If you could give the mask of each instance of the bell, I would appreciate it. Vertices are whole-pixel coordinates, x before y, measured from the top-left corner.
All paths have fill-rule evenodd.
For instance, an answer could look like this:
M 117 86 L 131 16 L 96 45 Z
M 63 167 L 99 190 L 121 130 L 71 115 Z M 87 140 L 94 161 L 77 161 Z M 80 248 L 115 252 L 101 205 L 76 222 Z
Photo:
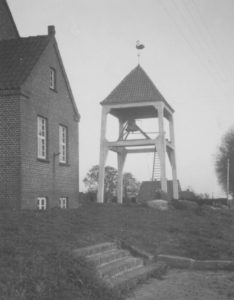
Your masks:
M 139 130 L 137 124 L 136 126 L 136 122 L 135 119 L 129 119 L 127 122 L 127 126 L 126 131 L 129 132 L 134 132 Z

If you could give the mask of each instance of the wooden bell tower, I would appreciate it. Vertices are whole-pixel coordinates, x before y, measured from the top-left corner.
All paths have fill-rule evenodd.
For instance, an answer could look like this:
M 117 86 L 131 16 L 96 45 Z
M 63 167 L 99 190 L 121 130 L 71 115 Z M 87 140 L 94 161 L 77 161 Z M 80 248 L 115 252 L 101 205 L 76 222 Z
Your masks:
M 117 153 L 118 167 L 118 178 L 117 197 L 118 203 L 122 203 L 123 195 L 123 171 L 124 165 L 127 155 L 134 153 L 140 153 L 157 152 L 160 164 L 160 173 L 161 189 L 167 193 L 166 162 L 166 155 L 168 155 L 172 170 L 173 188 L 173 198 L 178 199 L 178 186 L 176 165 L 175 146 L 173 115 L 174 111 L 161 94 L 140 65 L 136 66 L 120 83 L 105 100 L 101 102 L 102 110 L 100 151 L 99 170 L 98 203 L 104 203 L 104 172 L 108 151 L 113 151 Z M 108 141 L 106 135 L 107 117 L 110 114 L 118 119 L 119 125 L 119 135 L 117 141 Z M 147 119 L 154 118 L 158 119 L 158 130 L 156 136 L 151 136 L 142 130 L 137 124 L 136 120 L 141 119 Z M 166 117 L 169 123 L 169 139 L 166 139 L 164 121 Z M 133 138 L 136 132 L 139 138 Z

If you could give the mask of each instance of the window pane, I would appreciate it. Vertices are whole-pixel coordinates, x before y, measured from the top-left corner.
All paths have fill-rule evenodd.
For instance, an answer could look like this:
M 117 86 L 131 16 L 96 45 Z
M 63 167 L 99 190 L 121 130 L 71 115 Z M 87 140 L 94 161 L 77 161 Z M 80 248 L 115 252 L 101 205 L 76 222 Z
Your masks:
M 67 128 L 64 126 L 60 125 L 59 128 L 59 150 L 60 154 L 59 159 L 61 163 L 66 163 L 67 161 Z
M 38 158 L 46 159 L 47 147 L 46 140 L 47 136 L 47 124 L 46 119 L 42 117 L 38 117 L 37 121 L 38 127 L 38 135 L 37 139 L 38 151 Z
M 67 208 L 67 198 L 65 197 L 61 198 L 60 199 L 60 208 L 65 208 L 63 209 Z
M 40 210 L 46 210 L 47 208 L 47 199 L 44 197 L 38 197 L 37 200 L 37 208 Z
M 41 158 L 42 156 L 42 141 L 39 137 L 38 139 L 38 157 Z
M 54 69 L 52 68 L 50 68 L 50 87 L 51 89 L 55 89 L 55 82 L 56 78 L 55 75 L 56 74 Z

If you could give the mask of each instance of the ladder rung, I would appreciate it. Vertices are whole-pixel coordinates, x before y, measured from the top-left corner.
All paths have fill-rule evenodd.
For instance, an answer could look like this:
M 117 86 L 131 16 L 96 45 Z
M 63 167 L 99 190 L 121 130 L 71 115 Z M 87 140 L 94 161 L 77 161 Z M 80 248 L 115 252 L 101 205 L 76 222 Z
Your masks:
M 159 180 L 161 175 L 160 168 L 160 162 L 158 154 L 159 153 L 155 150 L 157 149 L 155 149 L 153 161 L 153 166 L 152 177 L 152 181 L 157 180 Z

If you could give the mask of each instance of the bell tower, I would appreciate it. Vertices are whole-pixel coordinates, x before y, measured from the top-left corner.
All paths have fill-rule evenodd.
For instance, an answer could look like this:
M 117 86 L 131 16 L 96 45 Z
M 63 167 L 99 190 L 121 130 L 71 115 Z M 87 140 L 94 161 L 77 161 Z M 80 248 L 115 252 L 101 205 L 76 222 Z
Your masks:
M 123 169 L 126 158 L 129 154 L 138 153 L 147 153 L 151 152 L 156 153 L 159 160 L 161 189 L 167 193 L 166 162 L 166 154 L 168 156 L 172 170 L 173 188 L 173 198 L 178 199 L 178 186 L 176 165 L 175 144 L 173 114 L 174 112 L 173 108 L 169 105 L 140 65 L 139 65 L 131 71 L 110 94 L 105 100 L 101 102 L 102 108 L 101 131 L 100 149 L 99 170 L 98 203 L 104 203 L 104 172 L 108 151 L 113 151 L 117 154 L 118 170 L 118 178 L 117 197 L 118 203 L 122 203 L 123 195 Z M 110 114 L 118 119 L 119 127 L 119 134 L 117 140 L 113 141 L 108 141 L 106 135 L 107 117 Z M 136 120 L 143 119 L 155 118 L 158 124 L 157 131 L 153 135 L 146 132 L 137 124 Z M 165 136 L 165 119 L 167 119 L 169 124 L 169 139 Z

